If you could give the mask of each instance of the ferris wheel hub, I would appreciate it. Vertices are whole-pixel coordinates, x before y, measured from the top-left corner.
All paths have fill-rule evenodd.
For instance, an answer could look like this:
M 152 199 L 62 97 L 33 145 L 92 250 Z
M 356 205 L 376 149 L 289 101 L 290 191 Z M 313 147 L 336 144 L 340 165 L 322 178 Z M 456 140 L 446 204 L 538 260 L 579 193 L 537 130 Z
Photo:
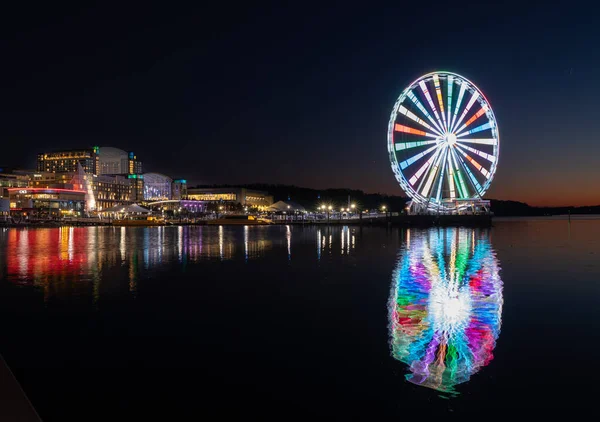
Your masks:
M 445 142 L 450 146 L 452 146 L 456 144 L 457 138 L 455 134 L 451 133 L 447 133 L 444 138 Z

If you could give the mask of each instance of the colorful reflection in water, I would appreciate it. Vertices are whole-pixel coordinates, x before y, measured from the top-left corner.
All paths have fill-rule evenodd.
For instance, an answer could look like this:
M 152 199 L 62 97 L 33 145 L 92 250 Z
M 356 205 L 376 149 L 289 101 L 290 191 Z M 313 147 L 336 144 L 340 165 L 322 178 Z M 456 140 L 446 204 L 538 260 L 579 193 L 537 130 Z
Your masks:
M 304 245 L 315 245 L 308 248 L 318 261 L 323 254 L 329 260 L 341 255 L 348 256 L 354 255 L 358 237 L 358 229 L 354 227 L 308 227 L 284 225 L 280 226 L 248 226 L 242 227 L 206 226 L 150 227 L 146 228 L 104 227 L 21 228 L 0 229 L 0 280 L 5 280 L 14 285 L 35 288 L 42 292 L 45 301 L 58 298 L 79 299 L 85 300 L 91 295 L 95 305 L 101 297 L 113 297 L 129 292 L 136 298 L 145 279 L 154 277 L 157 271 L 169 271 L 173 274 L 187 272 L 194 264 L 251 262 L 255 260 L 268 259 L 268 254 L 285 260 L 289 264 L 302 265 L 307 262 Z
M 503 299 L 502 292 L 502 282 L 499 275 L 499 264 L 490 243 L 489 231 L 463 228 L 451 228 L 426 231 L 407 230 L 403 250 L 394 275 L 389 305 L 391 351 L 394 358 L 408 365 L 410 372 L 405 378 L 412 383 L 448 393 L 455 393 L 455 386 L 466 381 L 493 359 L 493 352 L 500 330 Z

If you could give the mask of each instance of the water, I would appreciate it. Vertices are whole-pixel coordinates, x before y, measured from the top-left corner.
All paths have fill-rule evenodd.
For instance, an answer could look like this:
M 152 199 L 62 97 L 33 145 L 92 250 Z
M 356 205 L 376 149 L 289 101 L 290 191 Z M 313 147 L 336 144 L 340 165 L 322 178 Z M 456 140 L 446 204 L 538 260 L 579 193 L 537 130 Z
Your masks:
M 44 420 L 108 420 L 117 417 L 137 420 L 154 416 L 170 420 L 236 417 L 285 420 L 298 417 L 373 418 L 456 413 L 480 416 L 525 410 L 548 414 L 562 408 L 577 411 L 595 407 L 600 311 L 600 219 L 574 219 L 569 223 L 566 219 L 501 220 L 491 229 L 398 229 L 347 227 L 212 227 L 0 229 L 0 351 Z

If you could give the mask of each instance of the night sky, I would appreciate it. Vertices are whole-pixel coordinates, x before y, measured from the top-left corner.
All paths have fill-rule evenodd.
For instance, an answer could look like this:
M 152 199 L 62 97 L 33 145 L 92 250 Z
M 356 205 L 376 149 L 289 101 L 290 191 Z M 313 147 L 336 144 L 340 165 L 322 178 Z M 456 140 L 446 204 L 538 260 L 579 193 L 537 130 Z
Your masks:
M 281 183 L 316 188 L 343 187 L 393 194 L 403 194 L 390 169 L 386 144 L 387 122 L 394 102 L 403 89 L 419 76 L 434 70 L 450 70 L 469 78 L 483 91 L 493 107 L 498 122 L 501 141 L 498 171 L 486 197 L 519 200 L 535 205 L 567 205 L 600 204 L 600 144 L 598 111 L 600 58 L 600 29 L 595 6 L 531 4 L 525 1 L 487 5 L 480 2 L 391 2 L 387 8 L 368 2 L 343 2 L 311 7 L 300 1 L 287 5 L 265 2 L 236 6 L 229 1 L 190 8 L 169 6 L 168 2 L 115 7 L 36 5 L 20 1 L 22 9 L 4 10 L 1 17 L 0 165 L 33 168 L 37 151 L 98 145 L 136 151 L 146 170 L 189 179 L 189 183 Z

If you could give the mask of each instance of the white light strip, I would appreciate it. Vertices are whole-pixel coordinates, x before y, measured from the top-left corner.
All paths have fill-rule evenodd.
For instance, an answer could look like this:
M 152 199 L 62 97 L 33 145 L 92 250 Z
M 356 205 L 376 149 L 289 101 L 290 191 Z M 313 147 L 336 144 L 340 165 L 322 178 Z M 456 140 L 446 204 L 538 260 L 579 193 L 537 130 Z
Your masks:
M 441 167 L 440 174 L 437 180 L 438 184 L 438 187 L 436 195 L 436 202 L 438 203 L 440 202 L 441 194 L 441 190 L 445 173 L 446 162 L 448 151 L 448 146 L 446 146 L 443 157 L 441 161 Z
M 461 198 L 465 198 L 469 195 L 468 194 L 467 188 L 458 163 L 457 155 L 454 148 L 452 148 L 451 153 L 455 168 L 454 171 L 459 181 L 459 191 L 461 194 Z
M 420 180 L 417 187 L 414 189 L 416 193 L 420 192 L 426 180 L 426 177 L 430 172 L 432 168 L 432 165 L 430 165 L 423 175 L 423 176 Z M 443 150 L 443 145 L 440 145 L 440 147 L 436 152 L 432 158 L 432 164 L 436 162 L 439 156 Z
M 458 137 L 462 137 L 470 134 L 479 132 L 485 130 L 490 129 L 494 127 L 494 123 L 490 120 L 489 122 L 465 132 L 458 134 L 455 135 Z
M 473 185 L 475 188 L 478 195 L 479 195 L 482 189 L 479 183 L 464 161 L 461 157 L 457 155 L 458 159 L 462 166 L 469 176 Z
M 427 162 L 423 164 L 423 165 L 408 182 L 413 186 L 416 182 L 427 169 L 431 164 L 433 161 L 437 156 L 437 154 L 434 154 Z
M 431 96 L 428 90 L 424 81 L 419 81 L 419 85 L 429 104 L 433 112 L 440 127 L 443 128 L 443 126 L 436 108 L 434 104 Z M 443 129 L 442 132 L 444 131 Z
M 439 77 L 436 73 L 434 76 L 433 74 L 434 85 L 438 101 L 438 103 L 440 107 L 440 112 L 445 130 L 447 131 L 448 130 L 448 126 L 446 122 L 443 102 L 441 88 L 440 84 Z
M 479 111 L 474 114 L 471 118 L 462 125 L 459 129 L 458 129 L 454 131 L 458 133 L 464 130 L 465 128 L 478 119 L 485 113 L 487 112 L 489 108 L 486 104 L 484 104 Z
M 463 150 L 463 148 L 478 155 L 478 156 L 482 157 L 491 162 L 495 162 L 495 157 L 491 154 L 489 154 L 471 147 L 457 143 L 458 144 L 454 144 L 460 149 Z
M 437 124 L 432 117 L 428 112 L 423 105 L 412 91 L 409 91 L 407 95 L 409 98 L 417 107 L 428 119 L 438 130 L 438 134 L 443 132 L 441 128 Z
M 447 113 L 448 117 L 447 118 L 448 127 L 449 129 L 451 118 L 452 99 L 452 95 L 454 79 L 452 75 L 449 75 L 447 79 L 448 85 L 447 89 L 448 93 Z
M 458 127 L 465 117 L 470 110 L 473 104 L 477 99 L 479 96 L 479 92 L 475 91 L 466 106 L 458 121 L 456 122 L 455 127 Z
M 475 167 L 488 179 L 490 178 L 490 174 L 484 167 L 471 157 L 463 151 L 461 150 L 457 150 Z
M 497 139 L 495 138 L 476 138 L 472 139 L 461 139 L 460 141 L 456 141 L 462 144 L 465 143 L 481 144 L 488 145 L 496 145 L 497 143 Z
M 441 136 L 441 134 L 438 130 L 434 128 L 418 117 L 413 113 L 405 107 L 402 105 L 399 106 L 398 112 L 406 116 L 410 119 L 437 134 Z
M 450 195 L 451 199 L 455 199 L 456 196 L 453 176 L 454 172 L 453 172 L 451 160 L 451 155 L 449 152 L 446 159 L 448 167 L 448 178 L 450 191 Z
M 440 146 L 436 145 L 408 159 L 400 163 L 400 167 L 402 171 L 403 170 L 426 155 L 430 153 Z
M 439 142 L 435 140 L 423 140 L 425 141 L 407 142 L 400 142 L 395 144 L 395 148 L 397 152 L 398 151 L 426 145 L 430 145 L 431 144 Z
M 438 169 L 440 160 L 443 154 L 439 153 L 443 150 L 440 149 L 438 152 L 438 155 L 434 163 L 429 172 L 429 176 L 421 193 L 424 197 L 428 197 L 433 181 Z
M 458 99 L 455 108 L 453 116 L 451 125 L 450 126 L 450 132 L 452 132 L 452 128 L 454 127 L 454 123 L 457 117 L 458 112 L 466 89 L 466 84 L 464 81 L 461 83 L 461 87 L 460 89 Z

